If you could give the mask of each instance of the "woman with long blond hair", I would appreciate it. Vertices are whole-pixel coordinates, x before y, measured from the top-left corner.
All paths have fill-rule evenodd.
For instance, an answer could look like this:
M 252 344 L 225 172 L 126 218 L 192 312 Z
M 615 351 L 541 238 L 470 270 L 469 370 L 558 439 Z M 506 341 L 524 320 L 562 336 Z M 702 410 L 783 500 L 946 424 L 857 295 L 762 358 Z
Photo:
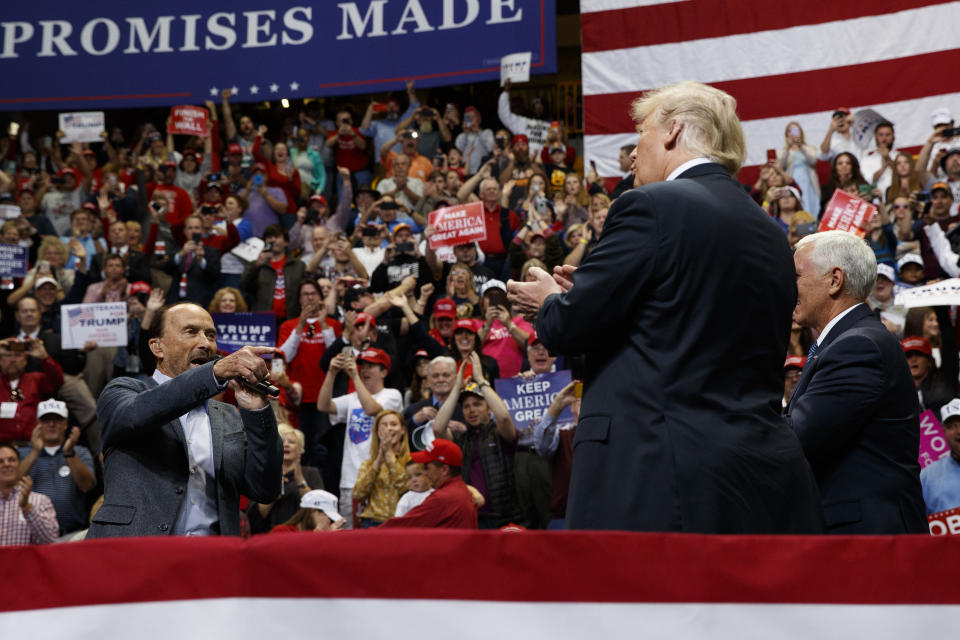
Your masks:
M 375 418 L 371 434 L 370 457 L 361 464 L 352 495 L 354 499 L 364 501 L 365 505 L 360 514 L 361 528 L 369 528 L 378 526 L 394 515 L 399 498 L 407 491 L 407 479 L 405 466 L 410 460 L 410 455 L 406 423 L 401 413 L 393 410 L 382 410 Z
M 817 151 L 813 146 L 806 143 L 803 130 L 798 122 L 789 122 L 785 128 L 784 147 L 779 151 L 777 159 L 778 164 L 793 180 L 801 192 L 801 199 L 802 209 L 811 213 L 817 218 L 820 208 L 820 186 L 816 168 L 818 157 Z

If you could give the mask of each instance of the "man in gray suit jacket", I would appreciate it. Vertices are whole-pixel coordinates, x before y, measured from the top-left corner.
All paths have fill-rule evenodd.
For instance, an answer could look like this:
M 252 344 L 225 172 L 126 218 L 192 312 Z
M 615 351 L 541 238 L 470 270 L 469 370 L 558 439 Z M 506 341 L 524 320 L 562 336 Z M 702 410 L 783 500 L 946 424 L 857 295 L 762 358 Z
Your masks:
M 239 535 L 239 494 L 261 503 L 271 503 L 282 493 L 282 446 L 273 412 L 263 396 L 237 384 L 239 377 L 254 382 L 267 378 L 267 367 L 260 355 L 273 349 L 247 347 L 217 361 L 210 361 L 216 351 L 216 331 L 211 317 L 202 307 L 186 302 L 169 308 L 156 317 L 150 347 L 157 360 L 157 369 L 149 382 L 125 377 L 112 380 L 99 396 L 97 410 L 102 434 L 105 492 L 103 505 L 94 517 L 87 538 L 163 535 Z M 209 399 L 229 385 L 233 388 L 239 408 Z

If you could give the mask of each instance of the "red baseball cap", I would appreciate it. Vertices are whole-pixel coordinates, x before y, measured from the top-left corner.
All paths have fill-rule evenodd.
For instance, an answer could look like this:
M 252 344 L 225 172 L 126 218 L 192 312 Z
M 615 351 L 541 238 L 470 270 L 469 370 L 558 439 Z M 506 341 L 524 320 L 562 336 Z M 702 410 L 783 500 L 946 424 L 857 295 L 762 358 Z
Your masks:
M 142 281 L 138 281 L 131 283 L 128 287 L 127 296 L 133 295 L 137 293 L 144 293 L 149 294 L 151 291 L 151 287 L 149 283 Z
M 930 342 L 925 338 L 917 336 L 904 338 L 901 343 L 904 353 L 919 352 L 932 357 L 932 348 Z
M 802 369 L 805 365 L 806 361 L 806 357 L 802 356 L 795 355 L 793 356 L 788 356 L 785 361 L 784 368 L 795 368 Z
M 384 369 L 389 370 L 391 362 L 389 355 L 381 349 L 373 347 L 369 347 L 358 355 L 357 360 L 359 362 L 365 362 L 382 365 Z
M 165 161 L 162 165 L 163 168 L 172 168 L 176 169 L 178 164 L 174 161 L 167 160 L 169 161 Z
M 91 149 L 85 149 L 82 151 L 82 155 L 87 156 L 96 156 L 96 152 Z
M 454 329 L 454 331 L 464 329 L 476 334 L 478 333 L 478 329 L 473 319 L 469 318 L 463 318 L 456 320 Z
M 324 196 L 315 194 L 310 197 L 310 202 L 314 201 L 319 202 L 325 206 L 328 204 L 326 199 Z
M 842 112 L 848 115 L 852 112 L 851 111 L 848 107 L 839 107 L 834 110 L 834 112 Z
M 411 458 L 413 462 L 424 464 L 430 462 L 440 462 L 451 466 L 458 467 L 462 466 L 462 453 L 459 447 L 453 442 L 449 440 L 440 438 L 436 438 L 426 446 L 424 451 L 411 452 Z
M 512 144 L 516 144 L 521 141 L 525 143 L 529 144 L 529 137 L 524 134 L 515 134 L 512 139 Z
M 355 325 L 360 325 L 368 323 L 372 324 L 375 328 L 376 324 L 376 318 L 370 314 L 363 312 L 356 314 Z
M 265 172 L 267 171 L 267 168 L 265 164 L 259 162 L 252 165 L 252 171 L 255 171 L 259 170 Z
M 433 310 L 433 316 L 436 318 L 444 318 L 455 319 L 457 315 L 456 310 L 456 304 L 451 298 L 441 298 L 436 301 Z
M 535 344 L 540 342 L 539 338 L 535 330 L 530 333 L 528 340 L 528 346 L 532 346 Z
M 74 169 L 69 167 L 61 168 L 57 173 L 57 177 L 62 178 L 67 175 L 71 175 L 77 180 L 79 180 L 78 172 Z
M 424 349 L 418 349 L 414 354 L 413 358 L 425 358 L 429 359 L 429 353 Z
M 243 155 L 243 149 L 241 145 L 236 143 L 230 143 L 227 148 L 227 155 Z

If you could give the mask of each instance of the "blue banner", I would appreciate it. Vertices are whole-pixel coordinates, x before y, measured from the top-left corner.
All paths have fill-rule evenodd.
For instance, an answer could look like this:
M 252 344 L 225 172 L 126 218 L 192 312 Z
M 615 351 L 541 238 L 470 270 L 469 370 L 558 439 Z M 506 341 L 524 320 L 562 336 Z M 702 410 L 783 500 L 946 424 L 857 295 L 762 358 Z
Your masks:
M 530 429 L 538 422 L 555 397 L 572 380 L 570 371 L 563 370 L 553 373 L 538 374 L 527 380 L 521 377 L 517 377 L 495 380 L 495 388 L 497 393 L 505 403 L 517 429 L 523 430 Z M 568 406 L 561 413 L 558 419 L 561 428 L 565 425 L 572 425 L 576 422 Z
M 0 276 L 4 276 L 25 277 L 27 270 L 28 251 L 26 247 L 16 245 L 0 244 Z
M 217 331 L 217 347 L 219 352 L 226 354 L 232 353 L 245 346 L 265 346 L 272 347 L 276 346 L 276 316 L 268 312 L 237 312 L 233 313 L 213 313 L 212 317 Z
M 236 102 L 402 90 L 404 79 L 414 79 L 422 87 L 499 79 L 500 59 L 507 54 L 530 51 L 532 73 L 556 72 L 555 2 L 539 0 L 343 0 L 324 2 L 243 0 L 173 1 L 155 4 L 112 1 L 85 3 L 52 0 L 38 4 L 5 2 L 0 27 L 0 109 L 81 109 L 95 106 L 111 108 L 201 103 L 209 98 L 219 102 L 221 90 L 230 89 Z

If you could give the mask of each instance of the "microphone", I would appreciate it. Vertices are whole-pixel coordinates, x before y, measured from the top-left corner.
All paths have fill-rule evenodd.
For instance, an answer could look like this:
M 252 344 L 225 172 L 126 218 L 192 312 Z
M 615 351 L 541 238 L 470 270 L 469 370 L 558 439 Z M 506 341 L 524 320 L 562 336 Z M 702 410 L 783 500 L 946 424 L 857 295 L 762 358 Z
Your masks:
M 233 379 L 249 390 L 262 394 L 265 394 L 275 398 L 279 395 L 280 389 L 267 380 L 262 380 L 255 383 L 249 381 L 242 377 Z M 223 356 L 215 355 L 208 360 L 211 362 L 215 362 L 223 358 Z

